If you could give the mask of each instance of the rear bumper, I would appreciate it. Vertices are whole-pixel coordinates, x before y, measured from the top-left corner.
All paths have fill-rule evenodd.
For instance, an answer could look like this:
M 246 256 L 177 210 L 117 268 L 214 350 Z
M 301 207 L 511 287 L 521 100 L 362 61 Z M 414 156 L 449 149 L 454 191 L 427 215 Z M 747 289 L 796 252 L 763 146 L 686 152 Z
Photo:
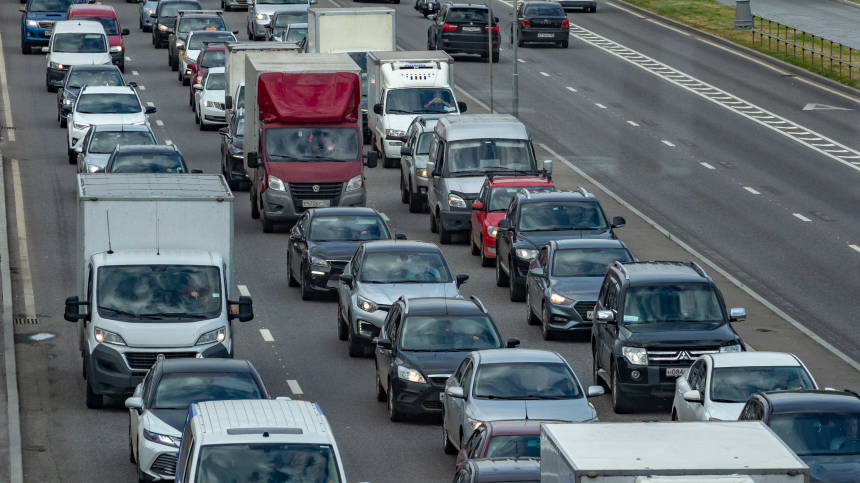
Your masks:
M 522 42 L 560 42 L 569 39 L 569 29 L 523 29 L 520 33 Z
M 598 2 L 591 0 L 564 0 L 557 2 L 564 8 L 588 8 L 596 6 Z
M 442 37 L 440 47 L 447 52 L 452 53 L 488 54 L 488 45 L 486 41 L 473 42 L 445 39 L 447 38 Z M 500 47 L 498 41 L 493 41 L 493 52 L 498 53 Z

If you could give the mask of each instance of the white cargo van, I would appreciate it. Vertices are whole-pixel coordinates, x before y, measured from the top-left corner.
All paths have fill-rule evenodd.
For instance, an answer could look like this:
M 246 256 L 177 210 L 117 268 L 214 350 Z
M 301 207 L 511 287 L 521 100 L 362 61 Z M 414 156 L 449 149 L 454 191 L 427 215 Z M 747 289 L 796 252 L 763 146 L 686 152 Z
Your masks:
M 109 43 L 103 26 L 100 22 L 91 20 L 68 20 L 56 22 L 51 38 L 47 47 L 42 47 L 42 52 L 46 54 L 46 87 L 49 92 L 55 92 L 57 88 L 62 82 L 71 65 L 111 65 L 112 61 L 109 51 Z
M 242 482 L 259 481 L 282 481 L 340 483 L 346 482 L 341 460 L 331 428 L 319 405 L 305 401 L 279 400 L 240 400 L 197 403 L 190 406 L 181 439 L 176 471 L 176 482 L 183 483 L 218 481 Z

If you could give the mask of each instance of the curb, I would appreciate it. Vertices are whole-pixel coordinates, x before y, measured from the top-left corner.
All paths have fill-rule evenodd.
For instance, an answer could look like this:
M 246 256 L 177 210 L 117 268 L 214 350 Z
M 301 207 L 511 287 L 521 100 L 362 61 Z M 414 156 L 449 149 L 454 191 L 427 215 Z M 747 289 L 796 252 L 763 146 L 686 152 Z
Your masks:
M 856 8 L 860 8 L 860 4 L 853 2 L 849 0 L 829 0 L 829 1 L 851 7 Z
M 723 38 L 650 11 L 622 0 L 612 0 L 617 3 L 621 4 L 639 14 L 663 21 L 683 31 L 700 36 L 714 42 L 788 71 L 796 75 L 822 84 L 827 87 L 856 98 L 860 101 L 860 90 L 850 87 L 828 78 L 755 50 L 738 44 Z

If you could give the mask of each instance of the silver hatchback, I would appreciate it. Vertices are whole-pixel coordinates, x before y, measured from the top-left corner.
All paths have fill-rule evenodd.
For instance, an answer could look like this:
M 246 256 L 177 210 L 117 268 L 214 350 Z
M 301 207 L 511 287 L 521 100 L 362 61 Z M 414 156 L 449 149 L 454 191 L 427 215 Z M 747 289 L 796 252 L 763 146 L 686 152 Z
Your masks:
M 427 197 L 428 181 L 426 165 L 429 159 L 429 153 L 430 145 L 434 135 L 434 129 L 440 116 L 417 116 L 407 130 L 401 148 L 401 178 L 400 182 L 401 202 L 408 204 L 410 213 L 418 213 L 427 211 Z

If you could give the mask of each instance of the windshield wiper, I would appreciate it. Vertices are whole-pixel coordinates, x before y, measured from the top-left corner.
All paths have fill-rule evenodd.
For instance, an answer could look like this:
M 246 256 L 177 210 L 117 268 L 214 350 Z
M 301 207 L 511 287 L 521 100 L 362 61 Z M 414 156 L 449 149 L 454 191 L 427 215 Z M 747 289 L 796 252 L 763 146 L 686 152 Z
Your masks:
M 268 154 L 268 158 L 273 159 L 273 158 L 280 159 L 284 159 L 293 161 L 297 161 L 297 159 L 293 157 L 284 155 Z
M 187 318 L 202 319 L 209 318 L 209 316 L 201 314 L 190 313 L 184 312 L 177 312 L 175 313 L 157 313 L 141 314 L 141 316 L 157 316 L 166 317 Z
M 387 113 L 394 113 L 409 114 L 413 114 L 413 112 L 412 111 L 397 109 L 388 109 Z
M 512 400 L 529 400 L 540 399 L 536 396 L 500 396 L 490 395 L 484 396 L 480 395 L 476 395 L 476 397 L 484 397 L 488 399 Z
M 137 314 L 130 312 L 110 307 L 104 306 L 97 306 L 98 309 L 110 311 L 122 316 L 136 318 L 150 318 L 156 320 L 160 319 L 157 317 L 153 317 L 150 315 L 161 315 L 159 314 Z

